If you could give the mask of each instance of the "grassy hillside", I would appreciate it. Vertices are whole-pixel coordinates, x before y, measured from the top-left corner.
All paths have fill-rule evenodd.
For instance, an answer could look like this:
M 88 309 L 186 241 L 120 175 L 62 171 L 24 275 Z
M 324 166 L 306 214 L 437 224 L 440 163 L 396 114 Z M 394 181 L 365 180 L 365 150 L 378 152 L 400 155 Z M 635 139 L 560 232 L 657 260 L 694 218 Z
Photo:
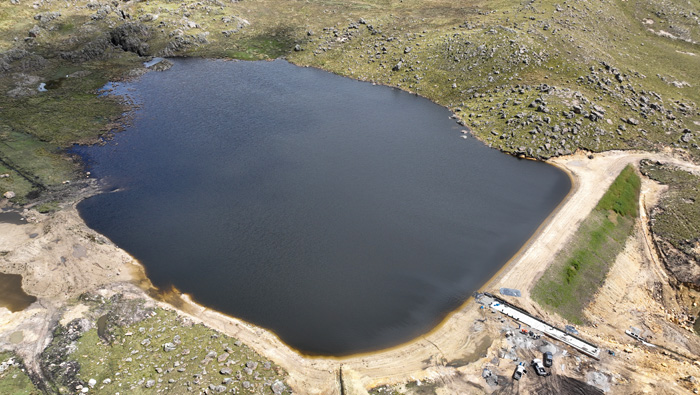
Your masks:
M 700 28 L 696 3 L 681 1 L 483 1 L 456 2 L 445 0 L 419 1 L 285 1 L 271 0 L 232 2 L 213 0 L 201 2 L 152 1 L 107 3 L 78 0 L 68 3 L 50 0 L 32 4 L 12 0 L 0 4 L 0 165 L 9 177 L 0 180 L 0 192 L 15 191 L 19 202 L 36 196 L 36 192 L 65 187 L 64 180 L 80 178 L 78 165 L 61 157 L 61 149 L 75 142 L 88 142 L 113 129 L 125 107 L 113 99 L 96 96 L 96 90 L 110 79 L 119 79 L 152 55 L 231 57 L 246 59 L 264 59 L 285 56 L 292 62 L 327 69 L 342 75 L 392 85 L 422 95 L 450 108 L 485 143 L 517 155 L 542 158 L 570 153 L 580 148 L 597 151 L 619 148 L 656 149 L 663 146 L 681 147 L 697 158 L 700 91 L 695 85 L 700 79 Z M 45 82 L 47 92 L 36 89 Z
M 663 257 L 667 267 L 680 282 L 696 290 L 700 290 L 700 205 L 696 204 L 700 197 L 700 177 L 677 167 L 649 161 L 642 161 L 640 168 L 642 173 L 652 179 L 669 186 L 668 190 L 663 196 L 659 205 L 653 209 L 650 215 L 650 225 L 656 245 Z

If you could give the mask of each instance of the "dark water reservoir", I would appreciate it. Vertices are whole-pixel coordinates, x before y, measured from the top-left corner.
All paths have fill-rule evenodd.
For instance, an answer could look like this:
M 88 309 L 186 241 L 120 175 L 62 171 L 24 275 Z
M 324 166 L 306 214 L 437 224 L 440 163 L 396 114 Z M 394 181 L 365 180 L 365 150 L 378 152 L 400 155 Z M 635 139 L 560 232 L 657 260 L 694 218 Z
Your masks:
M 428 331 L 489 279 L 525 242 L 568 192 L 571 182 L 562 171 L 541 163 L 521 160 L 496 152 L 471 138 L 464 141 L 448 111 L 424 99 L 394 89 L 351 80 L 313 69 L 300 68 L 285 62 L 230 62 L 176 59 L 172 70 L 147 73 L 137 82 L 120 86 L 141 104 L 130 127 L 103 147 L 77 147 L 92 172 L 114 191 L 83 200 L 78 209 L 88 224 L 142 261 L 154 285 L 173 285 L 206 306 L 271 329 L 290 345 L 307 353 L 339 355 L 394 346 Z

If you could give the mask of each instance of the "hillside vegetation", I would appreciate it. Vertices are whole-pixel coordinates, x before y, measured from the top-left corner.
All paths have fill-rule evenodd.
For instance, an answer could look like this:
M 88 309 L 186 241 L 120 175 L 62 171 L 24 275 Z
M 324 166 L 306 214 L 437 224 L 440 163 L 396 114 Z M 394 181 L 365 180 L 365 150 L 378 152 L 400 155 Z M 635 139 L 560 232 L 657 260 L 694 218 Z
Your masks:
M 700 79 L 698 8 L 685 1 L 466 1 L 285 1 L 267 0 L 234 2 L 211 0 L 194 2 L 154 1 L 35 1 L 11 0 L 0 4 L 0 162 L 0 192 L 13 191 L 17 202 L 35 199 L 43 192 L 66 188 L 66 181 L 81 179 L 80 166 L 60 152 L 73 143 L 94 142 L 101 135 L 118 129 L 118 121 L 127 107 L 115 99 L 95 94 L 107 81 L 137 75 L 145 70 L 141 63 L 153 56 L 200 56 L 248 59 L 267 59 L 283 56 L 297 64 L 319 67 L 354 78 L 392 85 L 427 97 L 453 110 L 457 118 L 485 143 L 515 155 L 543 158 L 585 150 L 682 148 L 697 159 L 700 91 L 695 85 Z
M 692 289 L 700 290 L 700 205 L 696 204 L 700 197 L 700 176 L 676 167 L 648 161 L 642 161 L 640 169 L 643 174 L 669 187 L 658 206 L 654 208 L 650 214 L 650 225 L 657 248 L 663 256 L 666 266 L 674 275 L 678 281 Z

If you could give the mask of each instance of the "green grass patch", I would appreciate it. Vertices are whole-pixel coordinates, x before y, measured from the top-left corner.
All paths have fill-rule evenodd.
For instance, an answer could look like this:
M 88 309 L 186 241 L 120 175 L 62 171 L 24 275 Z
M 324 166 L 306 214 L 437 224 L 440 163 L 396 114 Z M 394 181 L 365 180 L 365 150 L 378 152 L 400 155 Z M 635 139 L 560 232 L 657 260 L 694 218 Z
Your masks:
M 21 197 L 25 196 L 34 189 L 34 186 L 20 174 L 11 168 L 4 165 L 0 162 L 0 196 L 9 191 L 15 192 L 16 195 Z
M 4 139 L 0 140 L 0 156 L 6 167 L 11 167 L 14 172 L 8 172 L 10 178 L 0 179 L 0 185 L 7 181 L 13 183 L 6 188 L 18 187 L 15 191 L 19 196 L 24 191 L 28 192 L 33 187 L 47 187 L 59 184 L 74 177 L 77 167 L 72 161 L 63 157 L 56 145 L 38 140 L 24 133 L 9 132 Z
M 58 202 L 52 201 L 53 202 L 49 202 L 38 205 L 36 208 L 37 211 L 44 214 L 56 211 L 60 208 Z
M 13 130 L 20 131 L 31 135 L 42 141 L 64 147 L 73 143 L 94 139 L 97 131 L 102 130 L 105 125 L 122 114 L 124 108 L 115 100 L 108 97 L 98 97 L 91 93 L 66 95 L 57 89 L 42 95 L 38 95 L 12 102 L 10 106 L 3 109 L 2 116 Z
M 77 377 L 87 384 L 92 378 L 97 383 L 89 392 L 93 394 L 113 394 L 117 392 L 134 394 L 207 392 L 211 390 L 209 386 L 223 386 L 228 393 L 272 393 L 271 384 L 278 380 L 285 380 L 286 374 L 280 367 L 262 357 L 247 346 L 230 337 L 217 332 L 203 325 L 184 321 L 172 311 L 157 309 L 152 317 L 130 325 L 113 328 L 111 332 L 112 342 L 107 344 L 98 334 L 97 327 L 85 332 L 77 342 L 77 347 L 71 355 L 81 367 Z M 175 348 L 171 351 L 165 351 L 166 342 Z
M 0 394 L 9 395 L 38 395 L 43 393 L 33 385 L 21 361 L 15 354 L 4 352 L 0 354 Z
M 532 296 L 535 301 L 549 310 L 553 311 L 572 323 L 581 324 L 585 321 L 581 311 L 590 303 L 599 288 L 603 284 L 610 267 L 624 247 L 627 238 L 631 234 L 638 211 L 638 201 L 641 182 L 633 167 L 627 166 L 615 180 L 593 211 L 581 224 L 568 248 L 557 254 L 554 262 L 537 282 L 532 291 Z
M 596 207 L 596 210 L 603 211 L 613 211 L 621 216 L 633 218 L 638 215 L 638 206 L 639 194 L 641 186 L 641 181 L 639 177 L 632 166 L 628 165 L 619 175 L 605 194 L 601 199 Z

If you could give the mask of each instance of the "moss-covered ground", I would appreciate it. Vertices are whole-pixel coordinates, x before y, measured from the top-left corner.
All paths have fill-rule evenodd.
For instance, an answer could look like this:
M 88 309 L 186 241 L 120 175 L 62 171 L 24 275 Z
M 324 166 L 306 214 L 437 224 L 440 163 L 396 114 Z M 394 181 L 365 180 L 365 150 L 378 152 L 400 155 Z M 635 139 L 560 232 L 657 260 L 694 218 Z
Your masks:
M 272 393 L 271 385 L 280 378 L 284 379 L 283 371 L 279 367 L 268 361 L 237 340 L 214 331 L 201 324 L 186 324 L 171 311 L 156 310 L 153 316 L 139 323 L 118 328 L 110 345 L 101 339 L 96 328 L 84 333 L 78 342 L 74 355 L 81 368 L 78 378 L 87 383 L 93 378 L 97 383 L 92 393 L 103 394 L 113 394 L 121 391 L 132 394 L 149 393 L 156 391 L 175 393 L 197 392 L 223 385 L 227 392 L 235 389 L 236 393 Z M 165 351 L 164 346 L 170 342 L 174 347 L 174 351 Z M 247 365 L 256 367 L 247 372 Z M 154 380 L 150 387 L 149 380 Z
M 580 324 L 584 323 L 583 309 L 589 304 L 604 281 L 609 270 L 619 253 L 623 250 L 625 243 L 631 232 L 638 214 L 638 202 L 641 182 L 633 167 L 628 166 L 619 175 L 591 213 L 582 223 L 567 248 L 558 253 L 555 259 L 535 285 L 532 291 L 532 298 L 541 305 L 573 323 Z
M 87 303 L 91 309 L 81 318 L 77 318 L 65 326 L 59 325 L 54 332 L 53 342 L 42 352 L 42 369 L 50 392 L 70 394 L 84 392 L 96 394 L 209 393 L 269 394 L 290 392 L 286 382 L 286 372 L 239 341 L 179 315 L 172 311 L 147 306 L 139 299 L 127 300 L 118 295 L 108 299 L 93 295 L 81 297 L 80 303 Z
M 7 395 L 38 395 L 42 393 L 32 382 L 27 373 L 20 359 L 14 354 L 3 351 L 0 355 L 0 393 Z

